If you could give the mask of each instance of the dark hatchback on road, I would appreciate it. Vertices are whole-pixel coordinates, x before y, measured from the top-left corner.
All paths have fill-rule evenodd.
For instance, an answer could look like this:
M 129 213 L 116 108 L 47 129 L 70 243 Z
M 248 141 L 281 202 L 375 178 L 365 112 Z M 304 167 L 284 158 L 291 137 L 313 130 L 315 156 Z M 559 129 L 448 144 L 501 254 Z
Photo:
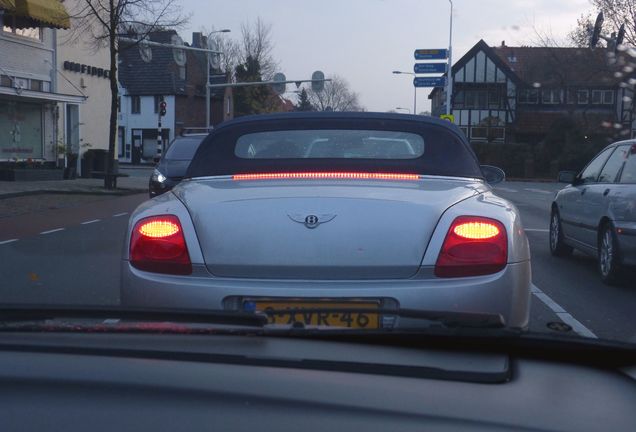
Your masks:
M 182 180 L 191 161 L 199 146 L 208 133 L 193 133 L 175 138 L 151 175 L 149 183 L 149 194 L 151 198 L 162 194 L 170 190 Z

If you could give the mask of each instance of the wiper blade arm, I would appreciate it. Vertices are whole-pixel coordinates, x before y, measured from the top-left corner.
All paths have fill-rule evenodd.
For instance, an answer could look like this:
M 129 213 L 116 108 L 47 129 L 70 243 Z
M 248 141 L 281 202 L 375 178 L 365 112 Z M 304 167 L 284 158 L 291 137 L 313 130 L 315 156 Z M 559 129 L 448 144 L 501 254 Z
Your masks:
M 192 324 L 215 324 L 260 327 L 267 325 L 267 317 L 262 315 L 239 311 L 191 309 L 147 308 L 112 307 L 58 306 L 35 306 L 30 305 L 1 305 L 0 310 L 0 322 L 13 322 L 36 321 L 59 319 L 110 319 L 140 321 L 185 323 Z

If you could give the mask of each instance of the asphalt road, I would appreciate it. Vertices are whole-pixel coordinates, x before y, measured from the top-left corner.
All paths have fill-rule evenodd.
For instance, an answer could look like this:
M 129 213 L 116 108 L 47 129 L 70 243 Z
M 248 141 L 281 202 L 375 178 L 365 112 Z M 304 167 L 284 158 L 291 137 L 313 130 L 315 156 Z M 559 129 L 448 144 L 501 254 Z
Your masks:
M 30 213 L 0 218 L 0 303 L 106 305 L 116 305 L 119 301 L 119 261 L 129 214 L 148 196 L 141 194 L 122 197 L 112 197 L 93 202 L 83 202 L 75 206 L 34 211 Z M 553 323 L 565 322 L 572 327 L 571 332 L 585 336 L 636 342 L 636 286 L 609 287 L 601 283 L 596 273 L 595 260 L 577 252 L 570 258 L 555 258 L 550 255 L 548 247 L 549 208 L 554 192 L 560 188 L 559 184 L 508 182 L 495 188 L 496 193 L 513 201 L 519 209 L 530 241 L 533 263 L 533 289 L 531 313 L 531 331 L 552 332 Z

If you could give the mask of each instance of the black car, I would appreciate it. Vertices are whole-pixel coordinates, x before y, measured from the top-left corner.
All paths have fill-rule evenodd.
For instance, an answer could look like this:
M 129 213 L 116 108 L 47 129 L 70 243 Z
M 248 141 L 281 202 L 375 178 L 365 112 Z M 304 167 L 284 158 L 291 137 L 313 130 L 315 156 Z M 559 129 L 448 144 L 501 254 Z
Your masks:
M 170 190 L 182 180 L 191 161 L 199 146 L 208 133 L 193 133 L 175 138 L 164 155 L 159 162 L 150 178 L 149 187 L 149 194 L 151 198 L 157 196 Z

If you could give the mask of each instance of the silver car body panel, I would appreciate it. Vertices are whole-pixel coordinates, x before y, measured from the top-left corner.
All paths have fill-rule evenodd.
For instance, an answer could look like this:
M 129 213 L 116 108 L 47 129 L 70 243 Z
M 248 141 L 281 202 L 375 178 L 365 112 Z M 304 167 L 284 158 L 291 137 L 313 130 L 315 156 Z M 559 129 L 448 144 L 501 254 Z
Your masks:
M 604 221 L 609 221 L 615 226 L 621 260 L 625 265 L 636 265 L 636 184 L 609 182 L 602 183 L 588 183 L 574 186 L 568 185 L 557 193 L 554 202 L 558 209 L 561 217 L 565 243 L 589 254 L 596 255 L 598 244 L 598 230 Z M 634 144 L 634 141 L 624 141 L 612 144 L 609 148 L 627 144 Z
M 313 187 L 292 182 L 276 185 L 277 181 L 233 182 L 226 177 L 195 179 L 182 182 L 173 191 L 141 204 L 131 217 L 122 260 L 122 304 L 132 306 L 153 307 L 216 308 L 227 307 L 227 299 L 235 297 L 371 299 L 388 298 L 395 300 L 401 307 L 432 310 L 502 314 L 508 326 L 524 328 L 528 325 L 531 279 L 529 246 L 517 209 L 509 202 L 494 195 L 488 185 L 479 179 L 424 177 L 416 185 L 405 182 L 373 182 L 354 180 L 311 182 Z M 270 277 L 229 277 L 212 274 L 216 267 L 207 263 L 205 257 L 217 248 L 199 240 L 204 237 L 200 231 L 212 222 L 204 219 L 204 213 L 213 214 L 218 205 L 198 208 L 194 200 L 210 203 L 232 203 L 231 212 L 219 211 L 224 218 L 233 218 L 221 224 L 222 230 L 209 230 L 227 241 L 234 241 L 232 231 L 245 230 L 252 235 L 263 232 L 268 243 L 273 241 L 267 232 L 274 213 L 267 214 L 266 206 L 280 210 L 275 221 L 278 238 L 288 236 L 276 244 L 285 245 L 307 233 L 322 235 L 330 228 L 345 237 L 346 232 L 337 228 L 336 222 L 351 224 L 350 241 L 379 249 L 368 255 L 370 265 L 378 265 L 383 258 L 392 263 L 408 260 L 409 272 L 380 272 L 381 276 L 351 278 L 338 269 L 330 268 L 333 257 L 313 256 L 323 271 L 323 277 L 290 278 L 289 268 L 283 268 L 280 278 L 272 271 Z M 453 278 L 437 278 L 432 271 L 451 223 L 456 216 L 475 215 L 496 219 L 506 227 L 508 242 L 508 265 L 500 272 L 484 276 Z M 150 273 L 133 268 L 127 260 L 131 229 L 141 218 L 173 213 L 180 219 L 194 271 L 192 275 L 178 276 Z M 380 224 L 371 213 L 368 218 L 348 219 L 345 214 L 356 206 L 381 212 L 394 226 L 388 226 L 391 235 L 382 237 L 361 231 L 355 225 L 370 220 L 373 228 L 387 230 L 387 224 Z M 285 214 L 299 209 L 326 213 L 340 213 L 331 221 L 314 229 L 308 229 Z M 269 243 L 266 255 L 247 254 L 246 262 L 259 259 L 263 263 L 274 250 Z M 367 275 L 358 260 L 359 266 L 348 266 L 358 275 Z M 335 210 L 320 205 L 335 205 L 338 192 L 343 203 Z M 412 213 L 393 219 L 390 210 Z M 333 255 L 353 263 L 346 255 L 334 250 Z M 247 204 L 259 201 L 255 211 L 249 213 Z M 347 246 L 336 236 L 326 236 L 330 241 Z M 260 216 L 261 223 L 257 227 L 247 226 Z M 239 218 L 238 209 L 250 214 L 247 218 Z M 359 242 L 360 233 L 373 237 Z M 410 253 L 399 254 L 398 245 Z M 413 271 L 413 255 L 418 254 Z M 263 207 L 272 195 L 276 198 Z M 281 257 L 274 257 L 269 263 L 274 263 Z M 419 219 L 424 228 L 415 225 Z

